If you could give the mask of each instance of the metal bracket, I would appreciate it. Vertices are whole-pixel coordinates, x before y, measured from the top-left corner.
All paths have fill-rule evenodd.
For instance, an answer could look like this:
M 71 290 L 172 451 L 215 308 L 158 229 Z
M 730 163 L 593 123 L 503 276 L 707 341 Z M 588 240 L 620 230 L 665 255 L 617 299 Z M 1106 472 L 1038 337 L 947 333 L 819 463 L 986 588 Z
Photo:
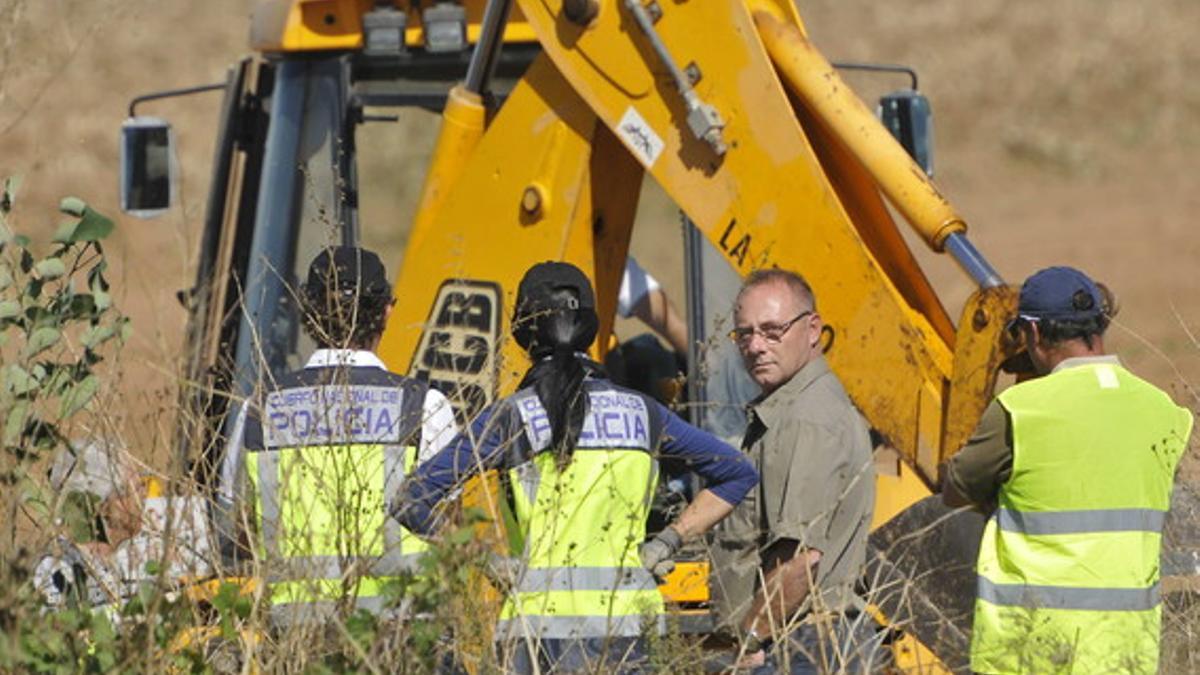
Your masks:
M 649 40 L 653 49 L 667 68 L 674 80 L 687 108 L 687 125 L 697 139 L 706 142 L 718 156 L 722 156 L 728 151 L 722 135 L 724 122 L 716 108 L 702 100 L 693 88 L 692 76 L 680 69 L 655 30 L 652 12 L 638 0 L 624 0 L 625 7 L 630 11 L 639 27 Z M 694 71 L 695 81 L 699 81 L 700 70 L 693 62 L 688 68 Z

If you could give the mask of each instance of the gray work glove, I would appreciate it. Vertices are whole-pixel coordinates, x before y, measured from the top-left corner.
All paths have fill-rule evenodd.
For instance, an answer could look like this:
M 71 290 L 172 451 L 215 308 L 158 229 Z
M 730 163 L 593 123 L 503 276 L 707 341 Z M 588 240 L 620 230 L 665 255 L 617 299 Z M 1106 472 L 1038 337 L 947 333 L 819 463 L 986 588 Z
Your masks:
M 660 583 L 675 567 L 675 562 L 672 558 L 681 546 L 683 542 L 682 537 L 674 528 L 667 526 L 651 540 L 643 545 L 640 552 L 643 565 Z

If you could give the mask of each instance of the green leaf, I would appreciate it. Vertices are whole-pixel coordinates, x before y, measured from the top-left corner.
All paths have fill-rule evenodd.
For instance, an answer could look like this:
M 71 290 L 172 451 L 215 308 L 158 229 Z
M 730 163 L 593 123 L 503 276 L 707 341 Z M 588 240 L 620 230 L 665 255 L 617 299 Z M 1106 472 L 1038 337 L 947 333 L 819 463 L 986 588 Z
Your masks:
M 0 194 L 0 214 L 6 214 L 10 212 L 13 206 L 18 189 L 22 180 L 20 176 L 11 176 L 5 179 L 3 191 Z
M 64 318 L 77 320 L 93 317 L 97 311 L 95 300 L 91 294 L 87 293 L 80 293 L 72 296 Z
M 10 267 L 7 263 L 0 262 L 0 291 L 4 290 L 11 286 L 13 279 Z M 0 244 L 3 240 L 3 236 L 0 233 Z
M 111 296 L 106 291 L 98 290 L 94 290 L 92 294 L 92 298 L 95 308 L 99 313 L 111 307 Z
M 79 220 L 67 220 L 59 223 L 52 238 L 52 242 L 63 244 L 69 244 L 79 223 Z
M 25 358 L 30 358 L 43 352 L 58 343 L 61 337 L 61 331 L 52 327 L 41 327 L 34 330 L 28 338 L 22 354 Z
M 93 349 L 113 337 L 115 329 L 112 325 L 98 325 L 90 328 L 83 333 L 80 339 L 83 346 Z
M 49 500 L 45 488 L 41 485 L 25 476 L 20 482 L 21 500 L 23 505 L 34 511 L 40 516 L 43 521 L 48 521 L 50 514 Z
M 44 279 L 53 279 L 63 276 L 66 272 L 66 268 L 64 262 L 59 258 L 55 257 L 51 257 L 38 262 L 34 268 L 38 275 Z
M 60 415 L 63 419 L 73 415 L 83 408 L 95 395 L 99 387 L 99 380 L 93 375 L 88 375 L 69 389 L 62 397 L 60 403 Z
M 54 237 L 54 241 L 62 243 L 91 242 L 99 241 L 109 236 L 114 228 L 114 223 L 111 219 L 96 211 L 79 200 L 74 198 L 66 198 L 60 206 L 60 210 L 80 218 L 77 223 L 66 222 L 61 224 Z M 76 207 L 83 206 L 75 212 L 69 211 L 66 207 Z
M 78 218 L 83 216 L 88 206 L 86 202 L 76 197 L 69 196 L 62 199 L 60 202 L 59 210 L 64 213 Z
M 25 420 L 28 412 L 29 404 L 28 400 L 18 400 L 15 405 L 11 408 L 5 422 L 3 434 L 3 440 L 5 445 L 15 445 L 21 434 L 25 426 Z
M 43 380 L 43 390 L 52 396 L 58 396 L 64 393 L 73 383 L 75 378 L 73 376 L 75 369 L 71 367 L 59 364 L 46 364 L 50 366 L 49 373 L 49 378 Z
M 21 396 L 37 388 L 39 384 L 36 379 L 18 364 L 10 364 L 3 370 L 5 389 L 17 396 Z
M 0 319 L 8 319 L 18 317 L 21 313 L 21 306 L 20 302 L 13 300 L 0 301 Z
M 94 292 L 97 290 L 108 291 L 109 285 L 103 275 L 103 273 L 107 268 L 107 261 L 101 260 L 88 271 L 88 279 L 89 289 Z

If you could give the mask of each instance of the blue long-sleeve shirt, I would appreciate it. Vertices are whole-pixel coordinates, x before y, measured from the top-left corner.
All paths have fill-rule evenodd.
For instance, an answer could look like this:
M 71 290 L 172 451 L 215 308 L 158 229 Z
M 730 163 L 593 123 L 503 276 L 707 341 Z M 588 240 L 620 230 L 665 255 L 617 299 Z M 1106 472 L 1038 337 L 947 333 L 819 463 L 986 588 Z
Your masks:
M 404 526 L 419 534 L 427 534 L 436 529 L 435 510 L 438 504 L 467 478 L 487 470 L 512 468 L 526 461 L 543 447 L 550 431 L 535 396 L 527 389 L 498 402 L 481 413 L 470 426 L 469 431 L 460 435 L 435 456 L 421 465 L 405 483 L 390 510 Z M 679 459 L 705 480 L 706 488 L 735 507 L 758 482 L 760 476 L 745 455 L 708 433 L 689 424 L 659 403 L 644 395 L 601 380 L 587 382 L 588 395 L 611 393 L 627 400 L 641 399 L 650 428 L 643 430 L 653 442 L 658 457 Z M 628 430 L 628 418 L 607 417 L 616 414 L 592 410 L 597 418 L 584 430 L 617 424 L 616 434 Z M 525 413 L 518 409 L 524 404 Z

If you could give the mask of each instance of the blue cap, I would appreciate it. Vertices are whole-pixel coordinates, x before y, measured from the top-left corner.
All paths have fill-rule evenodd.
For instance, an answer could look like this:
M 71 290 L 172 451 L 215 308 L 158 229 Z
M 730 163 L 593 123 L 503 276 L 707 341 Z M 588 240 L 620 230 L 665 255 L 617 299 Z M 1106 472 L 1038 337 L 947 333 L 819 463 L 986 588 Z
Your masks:
M 1081 271 L 1071 267 L 1057 266 L 1041 270 L 1028 278 L 1022 286 L 1019 297 L 1018 314 L 1021 318 L 1037 320 L 1085 320 L 1101 316 L 1104 311 L 1104 300 L 1097 284 Z

